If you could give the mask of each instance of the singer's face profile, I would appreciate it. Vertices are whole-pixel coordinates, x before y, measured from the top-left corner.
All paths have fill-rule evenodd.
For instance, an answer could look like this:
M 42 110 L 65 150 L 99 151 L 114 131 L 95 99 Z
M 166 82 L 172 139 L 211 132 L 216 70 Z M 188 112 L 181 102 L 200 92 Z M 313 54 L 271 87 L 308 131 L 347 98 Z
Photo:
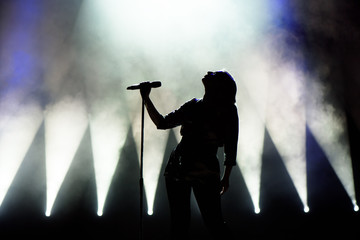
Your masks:
M 216 73 L 217 72 L 208 71 L 206 75 L 205 74 L 202 80 L 204 84 L 206 84 L 210 78 L 214 77 Z
M 203 82 L 205 89 L 209 90 L 213 88 L 215 86 L 216 76 L 216 72 L 208 71 L 206 75 L 202 78 L 202 82 Z
M 207 73 L 202 79 L 203 84 L 205 88 L 205 93 L 204 100 L 205 98 L 207 102 L 211 102 L 216 101 L 220 98 L 218 90 L 217 92 L 218 80 L 216 76 L 216 72 L 208 71 Z

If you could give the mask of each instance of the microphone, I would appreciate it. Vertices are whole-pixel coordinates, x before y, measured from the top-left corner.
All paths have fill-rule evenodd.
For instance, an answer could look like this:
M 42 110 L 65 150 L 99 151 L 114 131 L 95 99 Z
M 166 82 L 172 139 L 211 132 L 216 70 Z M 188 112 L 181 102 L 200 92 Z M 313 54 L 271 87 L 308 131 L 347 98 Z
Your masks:
M 159 81 L 155 81 L 151 82 L 147 81 L 148 82 L 142 82 L 138 84 L 129 86 L 128 88 L 127 86 L 127 90 L 136 90 L 144 88 L 157 88 L 161 86 L 161 82 Z

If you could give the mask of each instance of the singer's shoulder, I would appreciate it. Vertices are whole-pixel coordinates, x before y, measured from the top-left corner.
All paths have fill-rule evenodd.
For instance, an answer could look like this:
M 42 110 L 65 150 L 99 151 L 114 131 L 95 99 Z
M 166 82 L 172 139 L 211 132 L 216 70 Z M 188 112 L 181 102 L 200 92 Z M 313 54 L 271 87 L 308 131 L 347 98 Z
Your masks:
M 196 104 L 201 102 L 202 99 L 194 98 L 191 99 L 186 102 L 185 102 L 183 106 L 191 106 L 196 105 Z
M 189 100 L 183 104 L 180 108 L 182 111 L 187 112 L 192 112 L 196 110 L 199 102 L 200 102 L 201 99 L 193 98 Z
M 192 108 L 198 104 L 196 103 L 199 103 L 201 99 L 193 98 L 189 100 L 184 103 L 180 108 L 183 109 L 187 109 Z

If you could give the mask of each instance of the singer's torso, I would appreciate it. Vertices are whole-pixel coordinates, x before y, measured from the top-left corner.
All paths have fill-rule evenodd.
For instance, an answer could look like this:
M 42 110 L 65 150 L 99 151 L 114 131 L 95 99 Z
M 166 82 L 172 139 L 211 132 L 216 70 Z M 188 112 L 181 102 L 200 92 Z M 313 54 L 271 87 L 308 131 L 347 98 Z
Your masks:
M 166 170 L 165 175 L 178 177 L 192 180 L 213 177 L 219 178 L 219 165 L 217 157 L 217 148 L 225 145 L 225 165 L 235 165 L 237 145 L 237 137 L 238 119 L 236 105 L 230 105 L 226 107 L 216 107 L 205 104 L 203 100 L 193 99 L 184 104 L 178 109 L 170 113 L 164 117 L 164 121 L 159 128 L 166 129 L 181 125 L 181 133 L 182 137 L 181 141 L 172 155 L 170 159 Z

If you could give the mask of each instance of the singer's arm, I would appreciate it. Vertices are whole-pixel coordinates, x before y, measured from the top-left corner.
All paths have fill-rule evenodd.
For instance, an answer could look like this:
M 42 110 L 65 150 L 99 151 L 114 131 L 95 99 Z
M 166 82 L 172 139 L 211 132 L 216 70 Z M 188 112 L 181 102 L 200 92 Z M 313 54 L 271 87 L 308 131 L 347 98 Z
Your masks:
M 141 88 L 140 91 L 145 105 L 147 109 L 149 115 L 151 119 L 158 128 L 161 126 L 164 120 L 164 119 L 163 115 L 160 114 L 152 102 L 149 96 L 150 94 L 151 88 Z

